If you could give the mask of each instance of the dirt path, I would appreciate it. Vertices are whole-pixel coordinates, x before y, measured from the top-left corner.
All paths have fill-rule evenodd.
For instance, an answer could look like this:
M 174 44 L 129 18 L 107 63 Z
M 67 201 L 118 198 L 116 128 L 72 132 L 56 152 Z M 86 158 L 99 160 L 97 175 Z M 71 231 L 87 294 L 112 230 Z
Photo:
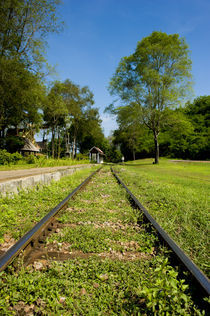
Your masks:
M 206 161 L 194 160 L 169 160 L 172 162 L 183 162 L 198 163 L 210 163 L 210 161 Z
M 36 175 L 48 173 L 55 172 L 59 170 L 67 169 L 72 168 L 84 166 L 84 164 L 77 164 L 79 165 L 66 166 L 48 167 L 40 168 L 24 169 L 14 170 L 4 171 L 0 171 L 0 182 L 3 182 L 8 181 L 14 179 L 23 178 Z

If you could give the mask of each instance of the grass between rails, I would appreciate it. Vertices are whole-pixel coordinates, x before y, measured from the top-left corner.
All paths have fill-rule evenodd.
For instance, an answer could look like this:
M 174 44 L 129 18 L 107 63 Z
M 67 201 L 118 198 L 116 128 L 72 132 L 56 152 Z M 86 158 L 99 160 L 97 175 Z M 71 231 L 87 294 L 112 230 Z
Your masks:
M 0 248 L 1 250 L 1 245 L 5 240 L 9 242 L 11 238 L 16 240 L 19 238 L 30 229 L 55 206 L 60 202 L 92 172 L 96 169 L 96 167 L 92 167 L 83 170 L 77 171 L 72 175 L 64 177 L 59 182 L 53 182 L 49 185 L 41 185 L 27 191 L 21 191 L 19 194 L 12 197 L 0 197 Z
M 141 215 L 131 208 L 126 198 L 126 193 L 116 182 L 106 168 L 94 177 L 90 184 L 71 201 L 67 210 L 63 211 L 59 219 L 61 227 L 56 234 L 51 235 L 48 239 L 46 247 L 64 248 L 72 253 L 79 250 L 84 253 L 89 254 L 86 259 L 79 257 L 73 260 L 67 260 L 63 262 L 56 262 L 41 260 L 42 268 L 36 269 L 34 264 L 26 268 L 22 267 L 20 271 L 14 275 L 12 267 L 6 272 L 1 273 L 0 294 L 0 304 L 5 315 L 19 312 L 23 315 L 30 313 L 40 315 L 201 315 L 193 303 L 188 292 L 188 287 L 183 280 L 178 278 L 176 269 L 172 268 L 167 259 L 167 250 L 161 247 L 157 248 L 157 237 L 155 233 L 148 234 L 145 225 L 136 225 Z
M 210 164 L 199 163 L 171 162 L 165 159 L 160 160 L 160 165 L 152 165 L 152 161 L 148 159 L 146 160 L 141 160 L 116 168 L 120 172 L 119 175 L 123 181 L 156 220 L 203 271 L 209 275 L 209 259 L 208 236 L 209 212 Z

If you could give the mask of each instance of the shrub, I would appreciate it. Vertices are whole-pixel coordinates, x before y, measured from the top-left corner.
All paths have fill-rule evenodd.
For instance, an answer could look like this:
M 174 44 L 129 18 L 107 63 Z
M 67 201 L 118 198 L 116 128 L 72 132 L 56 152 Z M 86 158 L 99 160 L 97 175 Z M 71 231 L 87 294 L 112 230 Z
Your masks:
M 16 164 L 17 162 L 23 159 L 23 157 L 20 153 L 16 152 L 16 153 L 11 154 L 12 163 Z
M 24 160 L 27 162 L 25 163 L 31 164 L 35 164 L 37 161 L 36 157 L 32 154 L 29 155 L 24 157 Z
M 9 153 L 4 149 L 5 150 L 0 150 L 0 164 L 4 165 L 9 163 L 10 162 L 10 158 L 11 154 Z
M 84 154 L 79 153 L 78 155 L 77 153 L 76 160 L 88 160 L 88 156 Z
M 16 164 L 18 161 L 23 159 L 22 155 L 17 152 L 12 154 L 11 154 L 4 149 L 2 150 L 0 150 L 0 165 L 6 165 L 11 163 Z

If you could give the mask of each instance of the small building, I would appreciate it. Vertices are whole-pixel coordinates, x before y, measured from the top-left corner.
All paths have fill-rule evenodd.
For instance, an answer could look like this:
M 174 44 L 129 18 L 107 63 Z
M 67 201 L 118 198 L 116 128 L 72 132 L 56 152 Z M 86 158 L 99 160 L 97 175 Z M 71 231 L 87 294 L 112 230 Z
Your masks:
M 89 157 L 90 161 L 94 161 L 98 163 L 103 163 L 103 158 L 105 155 L 102 150 L 101 150 L 98 148 L 94 146 L 95 147 L 92 147 L 89 151 Z
M 39 152 L 39 148 L 34 145 L 28 138 L 24 138 L 24 143 L 25 143 L 23 147 L 20 150 L 20 151 L 23 155 L 32 154 L 32 153 L 35 154 Z

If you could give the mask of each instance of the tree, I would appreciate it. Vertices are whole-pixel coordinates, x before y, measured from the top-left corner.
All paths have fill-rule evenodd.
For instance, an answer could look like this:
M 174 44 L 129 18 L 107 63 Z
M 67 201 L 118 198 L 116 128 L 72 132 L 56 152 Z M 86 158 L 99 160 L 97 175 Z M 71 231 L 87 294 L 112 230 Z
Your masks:
M 58 32 L 61 28 L 61 24 L 55 14 L 57 7 L 61 0 L 7 0 L 2 0 L 0 4 L 0 56 L 9 59 L 15 58 L 20 60 L 31 69 L 35 70 L 39 70 L 44 61 L 44 49 L 46 42 L 45 42 L 47 34 L 54 32 Z
M 60 146 L 62 142 L 61 137 L 65 138 L 65 142 L 64 142 L 66 146 L 66 151 L 68 151 L 69 142 L 72 142 L 72 153 L 75 158 L 78 146 L 78 135 L 80 138 L 80 142 L 85 136 L 90 135 L 90 130 L 91 129 L 87 130 L 87 126 L 90 122 L 91 118 L 94 122 L 94 119 L 99 121 L 98 113 L 96 109 L 92 109 L 91 107 L 94 103 L 93 96 L 92 92 L 90 91 L 88 87 L 81 87 L 75 84 L 68 79 L 63 82 L 56 81 L 52 87 L 48 95 L 48 101 L 45 107 L 44 114 L 45 126 L 51 129 L 52 137 L 52 152 L 53 158 L 55 155 L 55 141 L 58 142 L 57 151 L 57 157 L 59 157 L 61 149 Z M 54 136 L 57 130 L 57 138 Z
M 62 96 L 68 110 L 68 115 L 71 120 L 71 125 L 69 130 L 71 138 L 72 138 L 73 144 L 72 148 L 73 156 L 74 157 L 76 156 L 77 144 L 77 140 L 78 132 L 80 127 L 83 122 L 84 117 L 83 114 L 85 110 L 89 110 L 92 106 L 94 103 L 93 94 L 87 86 L 82 87 L 82 88 L 78 85 L 75 84 L 68 79 L 64 81 L 63 85 Z
M 132 108 L 135 110 L 134 114 L 139 118 L 139 122 L 143 123 L 152 131 L 155 145 L 155 163 L 159 162 L 159 148 L 158 137 L 161 130 L 165 125 L 167 114 L 167 109 L 179 105 L 190 90 L 191 84 L 191 62 L 189 55 L 188 47 L 184 39 L 177 34 L 168 35 L 162 32 L 153 32 L 150 36 L 143 38 L 137 45 L 135 52 L 131 56 L 122 58 L 111 80 L 109 87 L 111 94 L 119 96 L 122 102 L 127 105 L 132 102 L 136 106 Z
M 145 126 L 139 122 L 139 119 L 137 114 L 136 103 L 131 103 L 131 104 L 124 106 L 119 107 L 115 110 L 115 114 L 117 114 L 117 121 L 119 129 L 115 131 L 113 135 L 114 137 L 113 141 L 115 144 L 119 144 L 121 148 L 121 152 L 122 152 L 126 159 L 131 159 L 136 160 L 136 153 L 139 153 L 141 151 L 148 151 L 147 136 L 147 130 L 145 130 Z
M 189 150 L 190 149 L 192 136 L 194 132 L 194 128 L 193 125 L 185 114 L 183 108 L 179 108 L 174 110 L 167 110 L 167 124 L 163 127 L 162 132 L 160 136 L 160 146 L 162 153 L 166 156 L 185 159 L 187 158 L 190 159 Z
M 80 127 L 78 133 L 78 141 L 79 149 L 81 153 L 85 153 L 89 150 L 94 146 L 101 148 L 101 144 L 103 144 L 104 140 L 104 135 L 102 131 L 101 125 L 101 121 L 98 110 L 97 108 L 89 108 L 91 109 L 87 109 L 83 114 L 83 117 L 81 118 Z
M 51 89 L 48 95 L 47 101 L 44 108 L 44 116 L 45 126 L 49 128 L 51 130 L 52 138 L 52 157 L 55 158 L 55 134 L 57 129 L 58 135 L 58 140 L 59 138 L 59 132 L 58 127 L 59 125 L 63 126 L 64 124 L 65 116 L 67 115 L 68 111 L 65 103 L 61 94 L 62 94 L 63 87 L 62 83 L 58 82 L 53 83 L 55 84 L 51 87 Z M 60 149 L 57 151 L 60 152 Z M 59 157 L 59 153 L 58 154 Z
M 27 70 L 24 65 L 17 60 L 13 59 L 14 60 L 8 60 L 3 63 L 0 62 L 0 138 L 4 138 L 6 135 L 6 129 L 12 127 L 16 129 L 16 133 L 18 134 L 18 130 L 19 128 L 27 130 L 31 125 L 36 126 L 36 132 L 39 127 L 41 123 L 41 115 L 39 110 L 42 106 L 43 101 L 45 97 L 45 89 L 43 85 L 38 76 Z
M 44 65 L 48 68 L 47 62 L 44 57 L 47 33 L 60 31 L 60 23 L 56 15 L 56 9 L 60 1 L 56 0 L 1 0 L 0 3 L 0 138 L 0 142 L 5 136 L 5 132 L 8 128 L 37 130 L 42 120 L 40 111 L 45 95 L 45 91 L 42 80 L 44 74 L 40 72 Z
M 194 132 L 190 139 L 191 145 L 189 149 L 189 155 L 194 159 L 210 159 L 210 136 L 209 138 L 210 132 L 210 96 L 201 96 L 197 98 L 191 103 L 187 103 L 185 109 L 184 107 L 184 112 L 186 116 L 190 121 L 194 128 Z

